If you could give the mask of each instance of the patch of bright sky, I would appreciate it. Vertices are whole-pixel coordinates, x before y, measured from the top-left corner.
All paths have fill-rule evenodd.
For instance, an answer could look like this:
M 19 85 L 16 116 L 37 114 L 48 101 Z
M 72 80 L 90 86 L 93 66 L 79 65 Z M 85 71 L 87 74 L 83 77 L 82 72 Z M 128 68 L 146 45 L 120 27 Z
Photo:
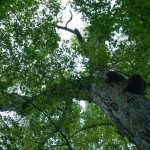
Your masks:
M 62 7 L 63 7 L 67 8 L 63 10 L 62 13 L 62 17 L 63 23 L 59 24 L 60 25 L 64 27 L 69 19 L 70 19 L 71 16 L 70 11 L 72 12 L 73 16 L 72 15 L 72 20 L 68 23 L 67 27 L 73 30 L 77 27 L 82 34 L 82 30 L 86 24 L 85 25 L 85 21 L 84 23 L 81 18 L 82 16 L 82 15 L 76 12 L 74 12 L 74 10 L 70 8 L 69 3 L 68 5 L 68 0 L 61 0 Z M 82 63 L 83 58 L 79 55 L 78 58 L 75 59 L 75 68 L 76 72 L 81 72 L 79 71 L 84 70 L 84 67 Z M 73 34 L 65 30 L 59 29 L 58 32 L 59 33 L 61 38 L 64 40 L 70 40 L 73 35 Z
M 70 9 L 71 11 L 73 15 L 73 16 L 72 20 L 68 23 L 67 27 L 71 29 L 73 29 L 77 28 L 81 31 L 85 25 L 86 24 L 82 21 L 81 17 L 82 15 L 78 13 L 73 11 L 73 9 L 71 9 L 68 3 L 67 4 L 68 0 L 61 0 L 61 3 L 63 7 L 67 7 L 66 8 L 64 11 L 63 9 L 62 16 L 63 23 L 59 25 L 65 26 L 65 25 L 69 19 L 70 19 L 71 15 L 69 11 Z M 69 32 L 67 32 L 64 30 L 59 30 L 60 35 L 63 39 L 68 40 L 72 37 L 73 34 Z
M 70 23 L 69 21 L 68 28 L 75 29 L 73 28 L 78 28 L 80 31 L 81 32 L 84 27 L 85 25 L 86 27 L 86 23 L 82 21 L 81 17 L 83 16 L 79 13 L 73 11 L 73 9 L 71 9 L 68 3 L 68 0 L 60 0 L 60 1 L 62 5 L 62 6 L 66 7 L 65 11 L 64 9 L 62 13 L 63 14 L 62 16 L 63 24 L 60 25 L 65 26 L 66 22 L 69 20 L 71 15 L 70 14 L 69 10 L 71 10 L 72 14 L 73 14 L 73 18 L 72 19 Z M 67 32 L 64 30 L 59 30 L 60 36 L 64 38 L 62 39 L 66 39 L 66 40 L 71 38 L 72 34 L 73 33 Z M 116 0 L 112 0 L 111 3 L 112 8 L 116 2 Z M 99 0 L 96 1 L 99 2 Z

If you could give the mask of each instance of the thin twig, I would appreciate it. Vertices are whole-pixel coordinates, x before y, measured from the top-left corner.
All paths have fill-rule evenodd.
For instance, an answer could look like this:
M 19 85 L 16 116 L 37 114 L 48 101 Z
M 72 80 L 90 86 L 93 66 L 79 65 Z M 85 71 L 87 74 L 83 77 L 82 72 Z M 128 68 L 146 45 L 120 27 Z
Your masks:
M 72 20 L 73 16 L 72 12 L 70 11 L 72 10 L 69 10 L 71 15 L 70 19 L 68 20 L 65 26 L 66 28 L 68 24 L 71 20 Z
M 109 126 L 113 127 L 113 124 L 109 123 L 101 123 L 97 124 L 93 124 L 82 128 L 74 133 L 73 134 L 72 136 L 74 136 L 74 135 L 79 133 L 85 130 L 86 130 L 99 127 L 106 126 L 108 127 Z
M 36 109 L 41 112 L 46 116 L 47 116 L 47 117 L 56 129 L 62 136 L 65 140 L 66 141 L 69 148 L 69 150 L 73 150 L 70 143 L 68 138 L 66 136 L 61 130 L 61 128 L 60 130 L 51 118 L 47 113 L 43 111 L 34 104 L 32 103 L 31 105 Z

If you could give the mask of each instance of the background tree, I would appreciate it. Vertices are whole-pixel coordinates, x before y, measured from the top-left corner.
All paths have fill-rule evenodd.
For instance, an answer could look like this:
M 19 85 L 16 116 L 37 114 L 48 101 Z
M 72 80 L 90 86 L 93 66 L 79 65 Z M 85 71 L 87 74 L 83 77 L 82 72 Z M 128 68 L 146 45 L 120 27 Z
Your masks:
M 146 0 L 141 1 L 137 0 L 123 0 L 115 1 L 114 5 L 110 0 L 106 1 L 104 0 L 100 1 L 76 0 L 70 2 L 69 5 L 76 11 L 82 13 L 82 19 L 87 23 L 83 35 L 79 36 L 77 29 L 71 29 L 66 26 L 60 26 L 61 20 L 61 11 L 63 8 L 57 0 L 50 1 L 44 0 L 28 0 L 24 1 L 12 0 L 0 0 L 0 34 L 1 38 L 0 47 L 0 111 L 9 113 L 13 111 L 13 117 L 1 115 L 0 133 L 0 149 L 40 149 L 112 149 L 150 149 L 150 114 L 149 110 L 150 106 L 150 91 L 147 87 L 146 95 L 135 94 L 126 92 L 124 89 L 128 83 L 128 77 L 134 74 L 140 74 L 145 81 L 150 81 L 150 45 L 149 41 L 150 37 L 150 2 Z M 124 79 L 119 82 L 107 83 L 107 75 L 110 70 L 115 70 L 125 77 Z M 69 42 L 62 40 L 58 33 L 58 29 L 62 29 L 75 35 Z M 81 70 L 77 71 L 77 63 L 81 58 Z

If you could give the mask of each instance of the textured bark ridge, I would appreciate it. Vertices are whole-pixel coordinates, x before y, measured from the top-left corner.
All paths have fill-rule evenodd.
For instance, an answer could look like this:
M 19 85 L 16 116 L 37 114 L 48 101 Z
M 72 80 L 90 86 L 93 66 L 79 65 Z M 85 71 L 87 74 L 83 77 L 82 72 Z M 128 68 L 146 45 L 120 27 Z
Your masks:
M 105 82 L 107 71 L 97 71 L 94 75 L 97 80 L 103 80 L 103 85 L 102 87 L 98 87 L 96 83 L 96 82 L 92 84 L 91 91 L 93 95 L 93 101 L 103 109 L 105 113 L 114 123 L 118 128 L 122 135 L 126 136 L 129 140 L 135 144 L 139 149 L 143 150 L 150 150 L 150 100 L 146 99 L 144 96 L 133 94 L 128 93 L 123 90 L 127 84 L 127 80 L 124 80 L 119 82 L 109 83 Z

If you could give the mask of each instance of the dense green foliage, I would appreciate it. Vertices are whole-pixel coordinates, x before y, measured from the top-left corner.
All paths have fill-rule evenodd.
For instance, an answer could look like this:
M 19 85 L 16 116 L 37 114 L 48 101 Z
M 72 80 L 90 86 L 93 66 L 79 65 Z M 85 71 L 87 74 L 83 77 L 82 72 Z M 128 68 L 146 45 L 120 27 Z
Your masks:
M 13 111 L 13 117 L 5 117 L 1 114 L 0 121 L 0 149 L 38 150 L 59 149 L 68 149 L 69 143 L 73 149 L 103 149 L 107 150 L 126 149 L 136 149 L 127 139 L 120 136 L 117 129 L 108 120 L 101 110 L 94 104 L 87 102 L 92 96 L 88 93 L 81 92 L 89 81 L 89 76 L 97 69 L 108 67 L 114 68 L 126 74 L 139 73 L 145 80 L 150 81 L 150 4 L 149 0 L 117 0 L 115 4 L 112 4 L 111 0 L 92 1 L 88 0 L 75 0 L 70 2 L 70 6 L 76 11 L 82 13 L 82 18 L 87 24 L 83 34 L 85 39 L 84 43 L 80 43 L 73 37 L 70 42 L 62 40 L 57 31 L 57 25 L 61 24 L 61 12 L 64 8 L 61 5 L 58 0 L 0 0 L 0 35 L 1 39 L 0 44 L 0 109 L 7 104 L 8 99 L 8 93 L 16 93 L 31 98 L 33 104 L 28 106 L 27 110 L 18 111 L 17 115 Z M 82 56 L 80 63 L 84 66 L 82 70 L 78 71 L 76 69 L 80 57 Z M 20 104 L 15 103 L 15 107 L 19 109 Z M 85 104 L 81 105 L 81 100 L 85 100 Z M 150 97 L 150 90 L 146 93 Z M 84 80 L 78 82 L 79 78 Z

